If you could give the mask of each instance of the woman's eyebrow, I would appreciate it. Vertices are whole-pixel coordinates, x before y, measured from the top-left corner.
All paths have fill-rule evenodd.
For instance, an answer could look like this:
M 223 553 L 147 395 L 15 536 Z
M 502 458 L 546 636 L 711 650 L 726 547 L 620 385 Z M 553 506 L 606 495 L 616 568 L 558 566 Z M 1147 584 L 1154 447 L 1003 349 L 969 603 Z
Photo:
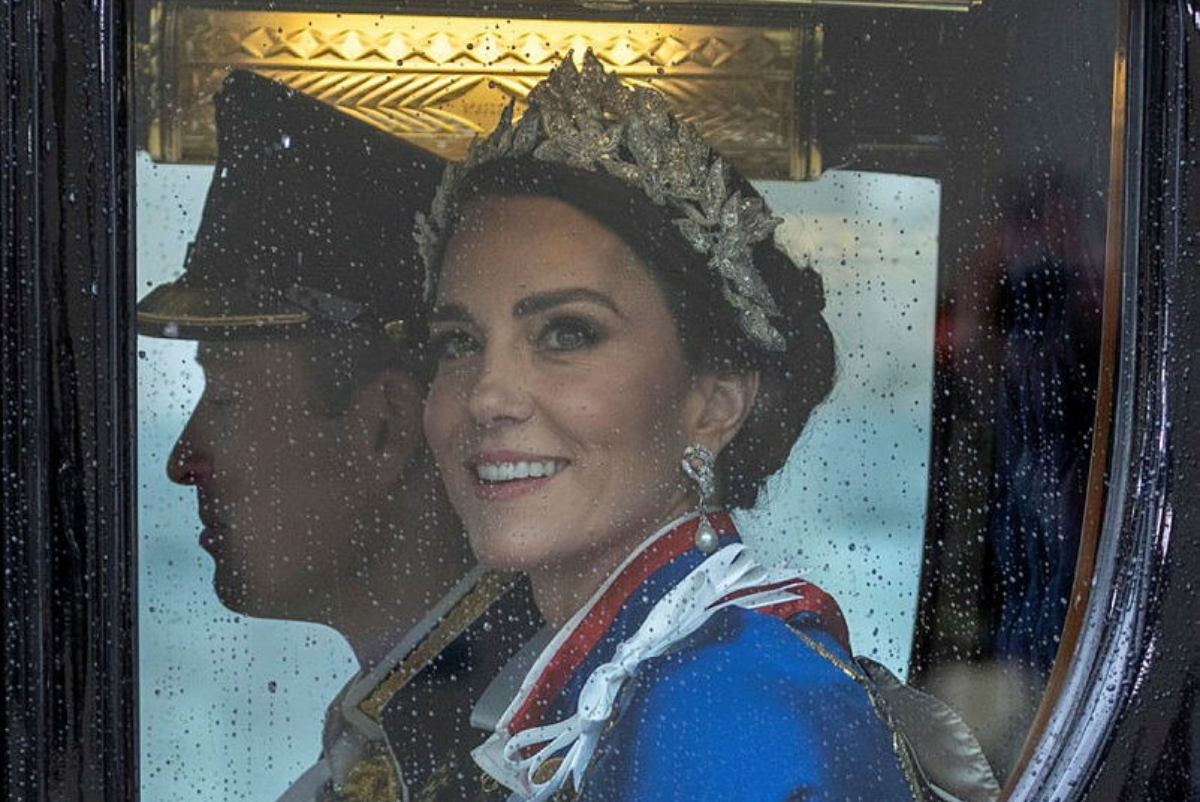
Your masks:
M 566 288 L 529 295 L 518 301 L 513 307 L 513 316 L 519 318 L 528 317 L 564 304 L 581 301 L 595 303 L 607 308 L 620 317 L 624 316 L 608 295 L 586 288 Z

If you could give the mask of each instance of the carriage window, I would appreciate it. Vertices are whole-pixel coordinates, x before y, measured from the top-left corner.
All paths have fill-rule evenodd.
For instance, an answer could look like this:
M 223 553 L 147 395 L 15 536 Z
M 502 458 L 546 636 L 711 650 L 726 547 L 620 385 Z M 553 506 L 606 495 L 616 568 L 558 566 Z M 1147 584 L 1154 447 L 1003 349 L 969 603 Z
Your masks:
M 1001 784 L 1019 772 L 1023 747 L 1070 648 L 1071 615 L 1082 603 L 1075 566 L 1089 564 L 1096 406 L 1104 403 L 1102 326 L 1108 219 L 1115 11 L 1069 21 L 1035 4 L 893 2 L 870 5 L 672 3 L 636 12 L 529 1 L 494 18 L 464 7 L 460 16 L 382 13 L 334 3 L 319 12 L 184 2 L 149 5 L 140 18 L 138 200 L 141 793 L 143 799 L 399 799 L 402 782 L 436 800 L 480 783 L 464 752 L 487 734 L 480 726 L 502 667 L 549 636 L 520 579 L 480 572 L 422 439 L 422 401 L 432 368 L 422 342 L 424 268 L 412 232 L 417 213 L 429 211 L 442 165 L 462 159 L 472 138 L 491 129 L 510 98 L 522 113 L 529 90 L 569 51 L 591 47 L 625 81 L 657 90 L 747 177 L 781 221 L 774 237 L 795 262 L 819 272 L 836 353 L 835 383 L 752 508 L 733 514 L 745 540 L 767 565 L 791 567 L 839 602 L 854 651 L 957 709 L 975 733 Z

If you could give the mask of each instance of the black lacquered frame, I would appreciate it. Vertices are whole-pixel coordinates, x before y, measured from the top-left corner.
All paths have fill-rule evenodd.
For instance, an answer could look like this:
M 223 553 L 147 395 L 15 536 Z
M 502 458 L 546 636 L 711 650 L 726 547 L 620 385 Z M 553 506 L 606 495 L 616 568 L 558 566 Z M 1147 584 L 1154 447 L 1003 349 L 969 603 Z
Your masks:
M 134 799 L 137 790 L 134 467 L 133 334 L 131 323 L 132 275 L 129 174 L 129 39 L 123 3 L 26 2 L 6 2 L 0 17 L 3 38 L 2 195 L 3 262 L 0 271 L 0 401 L 3 417 L 2 472 L 6 799 L 13 800 Z
M 120 0 L 10 0 L 0 12 L 2 103 L 0 185 L 0 384 L 5 696 L 5 799 L 23 802 L 94 800 L 121 802 L 137 798 L 135 474 L 131 158 L 131 7 Z M 1022 800 L 1186 799 L 1198 757 L 1194 752 L 1200 573 L 1200 389 L 1195 362 L 1200 352 L 1200 146 L 1199 141 L 1200 35 L 1198 9 L 1184 0 L 1147 0 L 1129 3 L 1127 141 L 1124 146 L 1124 258 L 1117 372 L 1104 508 L 1093 580 L 1077 646 L 1054 709 L 1010 798 Z

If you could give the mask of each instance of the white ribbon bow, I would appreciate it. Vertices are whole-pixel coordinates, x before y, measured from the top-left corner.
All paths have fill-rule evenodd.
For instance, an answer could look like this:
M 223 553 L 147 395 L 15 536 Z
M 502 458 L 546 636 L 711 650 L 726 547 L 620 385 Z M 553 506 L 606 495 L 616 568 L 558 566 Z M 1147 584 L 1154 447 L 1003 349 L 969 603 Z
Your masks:
M 545 802 L 570 778 L 575 789 L 581 789 L 584 775 L 625 682 L 634 676 L 641 662 L 659 656 L 700 628 L 713 614 L 731 605 L 751 609 L 796 600 L 795 588 L 801 579 L 791 571 L 764 567 L 752 559 L 743 544 L 733 544 L 712 554 L 655 604 L 637 632 L 617 646 L 612 659 L 594 670 L 583 686 L 575 713 L 561 722 L 529 728 L 508 737 L 501 728 L 473 753 L 477 763 L 486 771 L 529 802 Z M 533 779 L 546 761 L 565 748 L 567 752 L 552 776 L 540 782 Z

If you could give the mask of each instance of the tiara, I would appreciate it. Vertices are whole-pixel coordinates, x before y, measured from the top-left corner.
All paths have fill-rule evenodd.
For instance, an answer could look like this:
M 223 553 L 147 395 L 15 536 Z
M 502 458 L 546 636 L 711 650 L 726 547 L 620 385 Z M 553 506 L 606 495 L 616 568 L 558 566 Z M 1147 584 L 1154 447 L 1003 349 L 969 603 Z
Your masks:
M 624 85 L 615 74 L 607 73 L 589 48 L 578 71 L 570 55 L 530 92 L 526 113 L 514 125 L 512 101 L 505 108 L 493 133 L 473 143 L 464 161 L 447 167 L 428 213 L 416 215 L 416 239 L 426 267 L 425 288 L 427 297 L 434 290 L 434 271 L 444 244 L 453 205 L 463 180 L 474 168 L 495 160 L 528 157 L 588 172 L 608 174 L 641 191 L 654 203 L 680 215 L 672 219 L 687 243 L 704 258 L 719 278 L 722 294 L 734 310 L 745 335 L 768 351 L 785 351 L 785 340 L 770 319 L 780 316 L 778 306 L 753 262 L 752 246 L 771 237 L 782 220 L 771 215 L 760 197 L 746 197 L 726 189 L 733 167 L 705 143 L 694 127 L 675 118 L 662 94 L 648 88 Z

